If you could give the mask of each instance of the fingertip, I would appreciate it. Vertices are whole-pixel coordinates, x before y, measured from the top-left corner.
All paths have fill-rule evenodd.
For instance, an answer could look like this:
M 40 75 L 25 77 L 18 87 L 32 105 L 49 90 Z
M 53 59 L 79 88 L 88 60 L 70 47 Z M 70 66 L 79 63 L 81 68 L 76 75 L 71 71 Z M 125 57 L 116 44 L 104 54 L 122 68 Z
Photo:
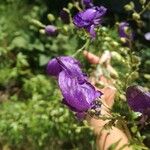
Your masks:
M 83 53 L 85 56 L 87 55 L 88 51 L 84 50 Z
M 99 62 L 99 57 L 98 57 L 95 55 L 85 50 L 84 49 L 83 54 L 86 58 L 91 64 L 98 64 Z

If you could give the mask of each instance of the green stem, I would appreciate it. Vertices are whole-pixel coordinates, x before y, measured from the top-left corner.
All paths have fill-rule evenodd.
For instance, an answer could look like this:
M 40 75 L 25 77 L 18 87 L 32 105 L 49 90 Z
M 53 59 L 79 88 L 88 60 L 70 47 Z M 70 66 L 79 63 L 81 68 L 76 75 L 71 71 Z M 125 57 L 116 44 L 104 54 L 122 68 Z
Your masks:
M 125 121 L 121 121 L 123 122 L 121 124 L 123 128 L 125 133 L 129 140 L 133 139 L 132 138 L 131 134 L 129 130 Z
M 148 2 L 144 9 L 139 13 L 140 15 L 145 12 L 146 9 L 150 7 L 150 2 Z
M 131 40 L 128 40 L 129 44 L 129 48 L 130 48 L 129 52 L 130 62 L 130 72 L 126 78 L 125 81 L 125 90 L 127 88 L 128 84 L 129 77 L 130 77 L 133 72 L 132 71 L 133 66 L 132 65 L 133 61 L 132 56 L 132 44 Z
M 82 10 L 79 5 L 79 2 L 75 2 L 74 0 L 73 4 L 74 2 L 74 7 L 80 11 L 82 11 Z
M 69 15 L 69 19 L 71 24 L 73 22 L 71 14 L 69 9 L 67 8 L 63 8 L 63 10 L 65 10 Z
M 81 50 L 87 49 L 90 43 L 90 39 L 88 39 L 85 44 L 72 55 L 72 57 L 76 57 L 76 55 L 77 55 L 81 52 L 83 51 Z

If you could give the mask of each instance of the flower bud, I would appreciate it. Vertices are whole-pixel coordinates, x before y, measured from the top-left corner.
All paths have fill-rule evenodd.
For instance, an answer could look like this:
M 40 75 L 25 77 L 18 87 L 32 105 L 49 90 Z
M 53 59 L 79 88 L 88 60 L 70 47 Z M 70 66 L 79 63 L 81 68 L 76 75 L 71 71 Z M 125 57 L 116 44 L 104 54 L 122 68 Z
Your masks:
M 64 31 L 67 32 L 69 31 L 69 29 L 67 25 L 64 25 L 63 28 Z
M 107 41 L 111 41 L 112 39 L 109 37 L 108 37 L 103 38 Z
M 127 41 L 127 39 L 122 37 L 121 39 L 120 37 L 120 39 L 122 43 L 126 43 Z
M 55 26 L 51 25 L 47 25 L 45 28 L 45 33 L 50 36 L 57 36 L 58 34 L 58 30 Z
M 60 17 L 63 22 L 67 24 L 71 23 L 70 22 L 69 13 L 66 9 L 63 9 L 60 13 Z
M 146 0 L 139 0 L 139 1 L 142 5 L 146 3 Z
M 53 22 L 55 19 L 54 15 L 52 14 L 48 14 L 47 17 L 50 22 Z
M 40 29 L 39 31 L 41 34 L 45 34 L 45 30 L 44 29 Z
M 108 65 L 107 68 L 112 78 L 118 78 L 118 74 L 116 70 L 110 65 Z
M 132 14 L 132 18 L 135 20 L 139 20 L 140 19 L 140 15 L 139 14 L 135 12 L 135 13 Z
M 135 3 L 131 1 L 129 4 L 132 8 L 133 10 L 135 6 L 134 4 Z
M 119 33 L 119 37 L 120 35 L 121 41 L 125 44 L 129 43 L 128 42 L 127 40 L 132 40 L 133 38 L 133 33 L 130 27 L 129 28 L 129 23 L 125 22 L 121 22 L 119 25 L 118 31 Z
M 131 1 L 130 3 L 125 5 L 124 8 L 126 11 L 130 11 L 134 9 L 134 7 L 135 7 L 133 2 Z
M 117 46 L 119 46 L 119 43 L 115 41 L 111 42 L 112 45 L 116 47 Z
M 138 65 L 140 64 L 140 57 L 133 55 L 132 58 L 133 63 L 132 61 L 132 63 Z
M 73 8 L 73 4 L 72 3 L 68 3 L 68 9 L 72 9 Z
M 115 60 L 119 61 L 123 61 L 123 59 L 121 55 L 117 52 L 116 51 L 112 51 L 111 54 L 112 54 L 112 58 Z
M 146 78 L 146 79 L 150 80 L 150 74 L 144 74 L 144 78 Z
M 129 27 L 127 26 L 124 27 L 124 31 L 128 36 L 129 32 Z
M 81 128 L 78 127 L 75 131 L 76 133 L 80 133 L 81 132 Z
M 31 22 L 35 25 L 39 27 L 44 27 L 46 26 L 39 21 L 35 19 L 32 19 Z
M 95 114 L 95 110 L 94 109 L 90 109 L 89 111 L 88 109 L 88 113 L 91 115 L 94 115 Z
M 128 4 L 124 6 L 124 9 L 127 11 L 131 11 L 133 9 L 132 6 L 131 6 Z

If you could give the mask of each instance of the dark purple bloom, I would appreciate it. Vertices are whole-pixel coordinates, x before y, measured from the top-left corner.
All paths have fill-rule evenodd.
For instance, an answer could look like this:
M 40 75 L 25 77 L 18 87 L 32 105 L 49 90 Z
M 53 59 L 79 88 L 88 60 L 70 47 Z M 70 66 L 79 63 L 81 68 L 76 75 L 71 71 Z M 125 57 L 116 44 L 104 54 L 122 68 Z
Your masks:
M 118 31 L 119 32 L 119 36 L 122 38 L 127 38 L 125 39 L 132 40 L 133 38 L 133 32 L 132 34 L 131 30 L 128 29 L 130 29 L 129 24 L 130 23 L 125 22 L 121 22 L 123 23 L 120 23 Z
M 85 10 L 76 14 L 73 19 L 74 24 L 79 28 L 83 28 L 87 30 L 93 38 L 94 37 L 96 36 L 95 29 L 94 31 L 95 27 L 97 27 L 102 22 L 102 18 L 106 12 L 107 9 L 105 7 L 101 6 L 102 7 L 93 7 Z
M 72 57 L 68 56 L 60 56 L 62 57 L 58 57 L 53 59 L 48 62 L 47 69 L 47 73 L 50 75 L 54 76 L 58 76 L 61 71 L 65 70 L 71 73 L 76 75 L 80 75 L 83 74 L 80 68 L 81 64 L 78 62 L 80 61 L 78 61 Z
M 67 24 L 71 23 L 70 22 L 70 20 L 69 13 L 67 11 L 63 10 L 60 12 L 60 17 L 63 22 Z
M 150 32 L 147 32 L 144 36 L 146 40 L 150 41 Z
M 95 6 L 93 4 L 93 0 L 82 0 L 82 4 L 86 7 L 84 8 L 89 8 Z
M 58 30 L 55 26 L 51 25 L 47 25 L 45 28 L 45 33 L 50 36 L 57 36 L 58 34 Z
M 95 90 L 95 89 L 88 81 L 84 80 L 84 82 L 80 82 L 80 80 L 77 76 L 69 74 L 69 72 L 63 71 L 59 74 L 59 78 L 58 80 L 60 89 L 61 89 L 62 94 L 64 98 L 64 104 L 65 104 L 72 110 L 78 113 L 82 113 L 93 107 L 94 107 L 94 101 L 101 96 L 102 93 L 98 91 Z
M 60 56 L 62 57 L 55 58 L 49 61 L 47 68 L 47 71 L 49 75 L 52 75 L 57 76 L 60 89 L 64 98 L 63 101 L 63 103 L 69 107 L 72 111 L 76 112 L 76 116 L 80 119 L 84 116 L 86 111 L 91 108 L 95 107 L 95 100 L 101 96 L 102 94 L 101 92 L 96 90 L 87 80 L 87 78 L 80 68 L 80 63 L 75 59 L 71 57 L 67 56 Z
M 141 113 L 146 115 L 150 115 L 150 92 L 145 92 L 142 87 L 138 86 L 131 86 L 127 88 L 126 95 L 127 101 L 132 110 L 136 112 L 141 112 Z

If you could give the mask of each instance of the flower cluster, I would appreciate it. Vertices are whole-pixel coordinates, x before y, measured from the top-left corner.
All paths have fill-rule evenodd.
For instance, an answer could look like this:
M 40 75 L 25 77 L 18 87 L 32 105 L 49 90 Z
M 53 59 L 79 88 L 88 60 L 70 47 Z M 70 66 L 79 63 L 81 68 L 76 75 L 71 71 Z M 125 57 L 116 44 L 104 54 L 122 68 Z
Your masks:
M 120 37 L 125 39 L 128 40 L 132 40 L 133 38 L 133 34 L 129 27 L 129 23 L 125 22 L 121 22 L 119 25 L 119 30 L 118 28 L 119 35 Z M 126 42 L 127 44 L 127 41 Z
M 78 13 L 74 16 L 73 21 L 76 27 L 77 26 L 79 28 L 83 28 L 87 30 L 90 33 L 91 37 L 95 38 L 96 36 L 95 28 L 99 25 L 101 24 L 102 20 L 102 18 L 105 14 L 107 9 L 106 8 L 102 6 L 98 7 L 99 6 L 96 6 L 89 8 L 82 11 Z
M 69 24 L 70 22 L 69 14 L 66 10 L 62 9 L 64 10 L 61 10 L 60 15 L 61 20 L 66 24 Z
M 87 111 L 88 110 L 95 107 L 95 100 L 101 96 L 103 94 L 99 91 L 98 91 L 88 82 L 87 77 L 82 71 L 80 67 L 81 66 L 79 62 L 75 59 L 71 57 L 67 56 L 63 56 L 55 58 L 51 60 L 50 60 L 47 66 L 47 73 L 50 75 L 55 76 L 57 77 L 59 86 L 63 96 L 64 97 L 63 102 L 66 105 L 73 111 L 76 112 L 77 117 L 80 119 L 82 119 Z

